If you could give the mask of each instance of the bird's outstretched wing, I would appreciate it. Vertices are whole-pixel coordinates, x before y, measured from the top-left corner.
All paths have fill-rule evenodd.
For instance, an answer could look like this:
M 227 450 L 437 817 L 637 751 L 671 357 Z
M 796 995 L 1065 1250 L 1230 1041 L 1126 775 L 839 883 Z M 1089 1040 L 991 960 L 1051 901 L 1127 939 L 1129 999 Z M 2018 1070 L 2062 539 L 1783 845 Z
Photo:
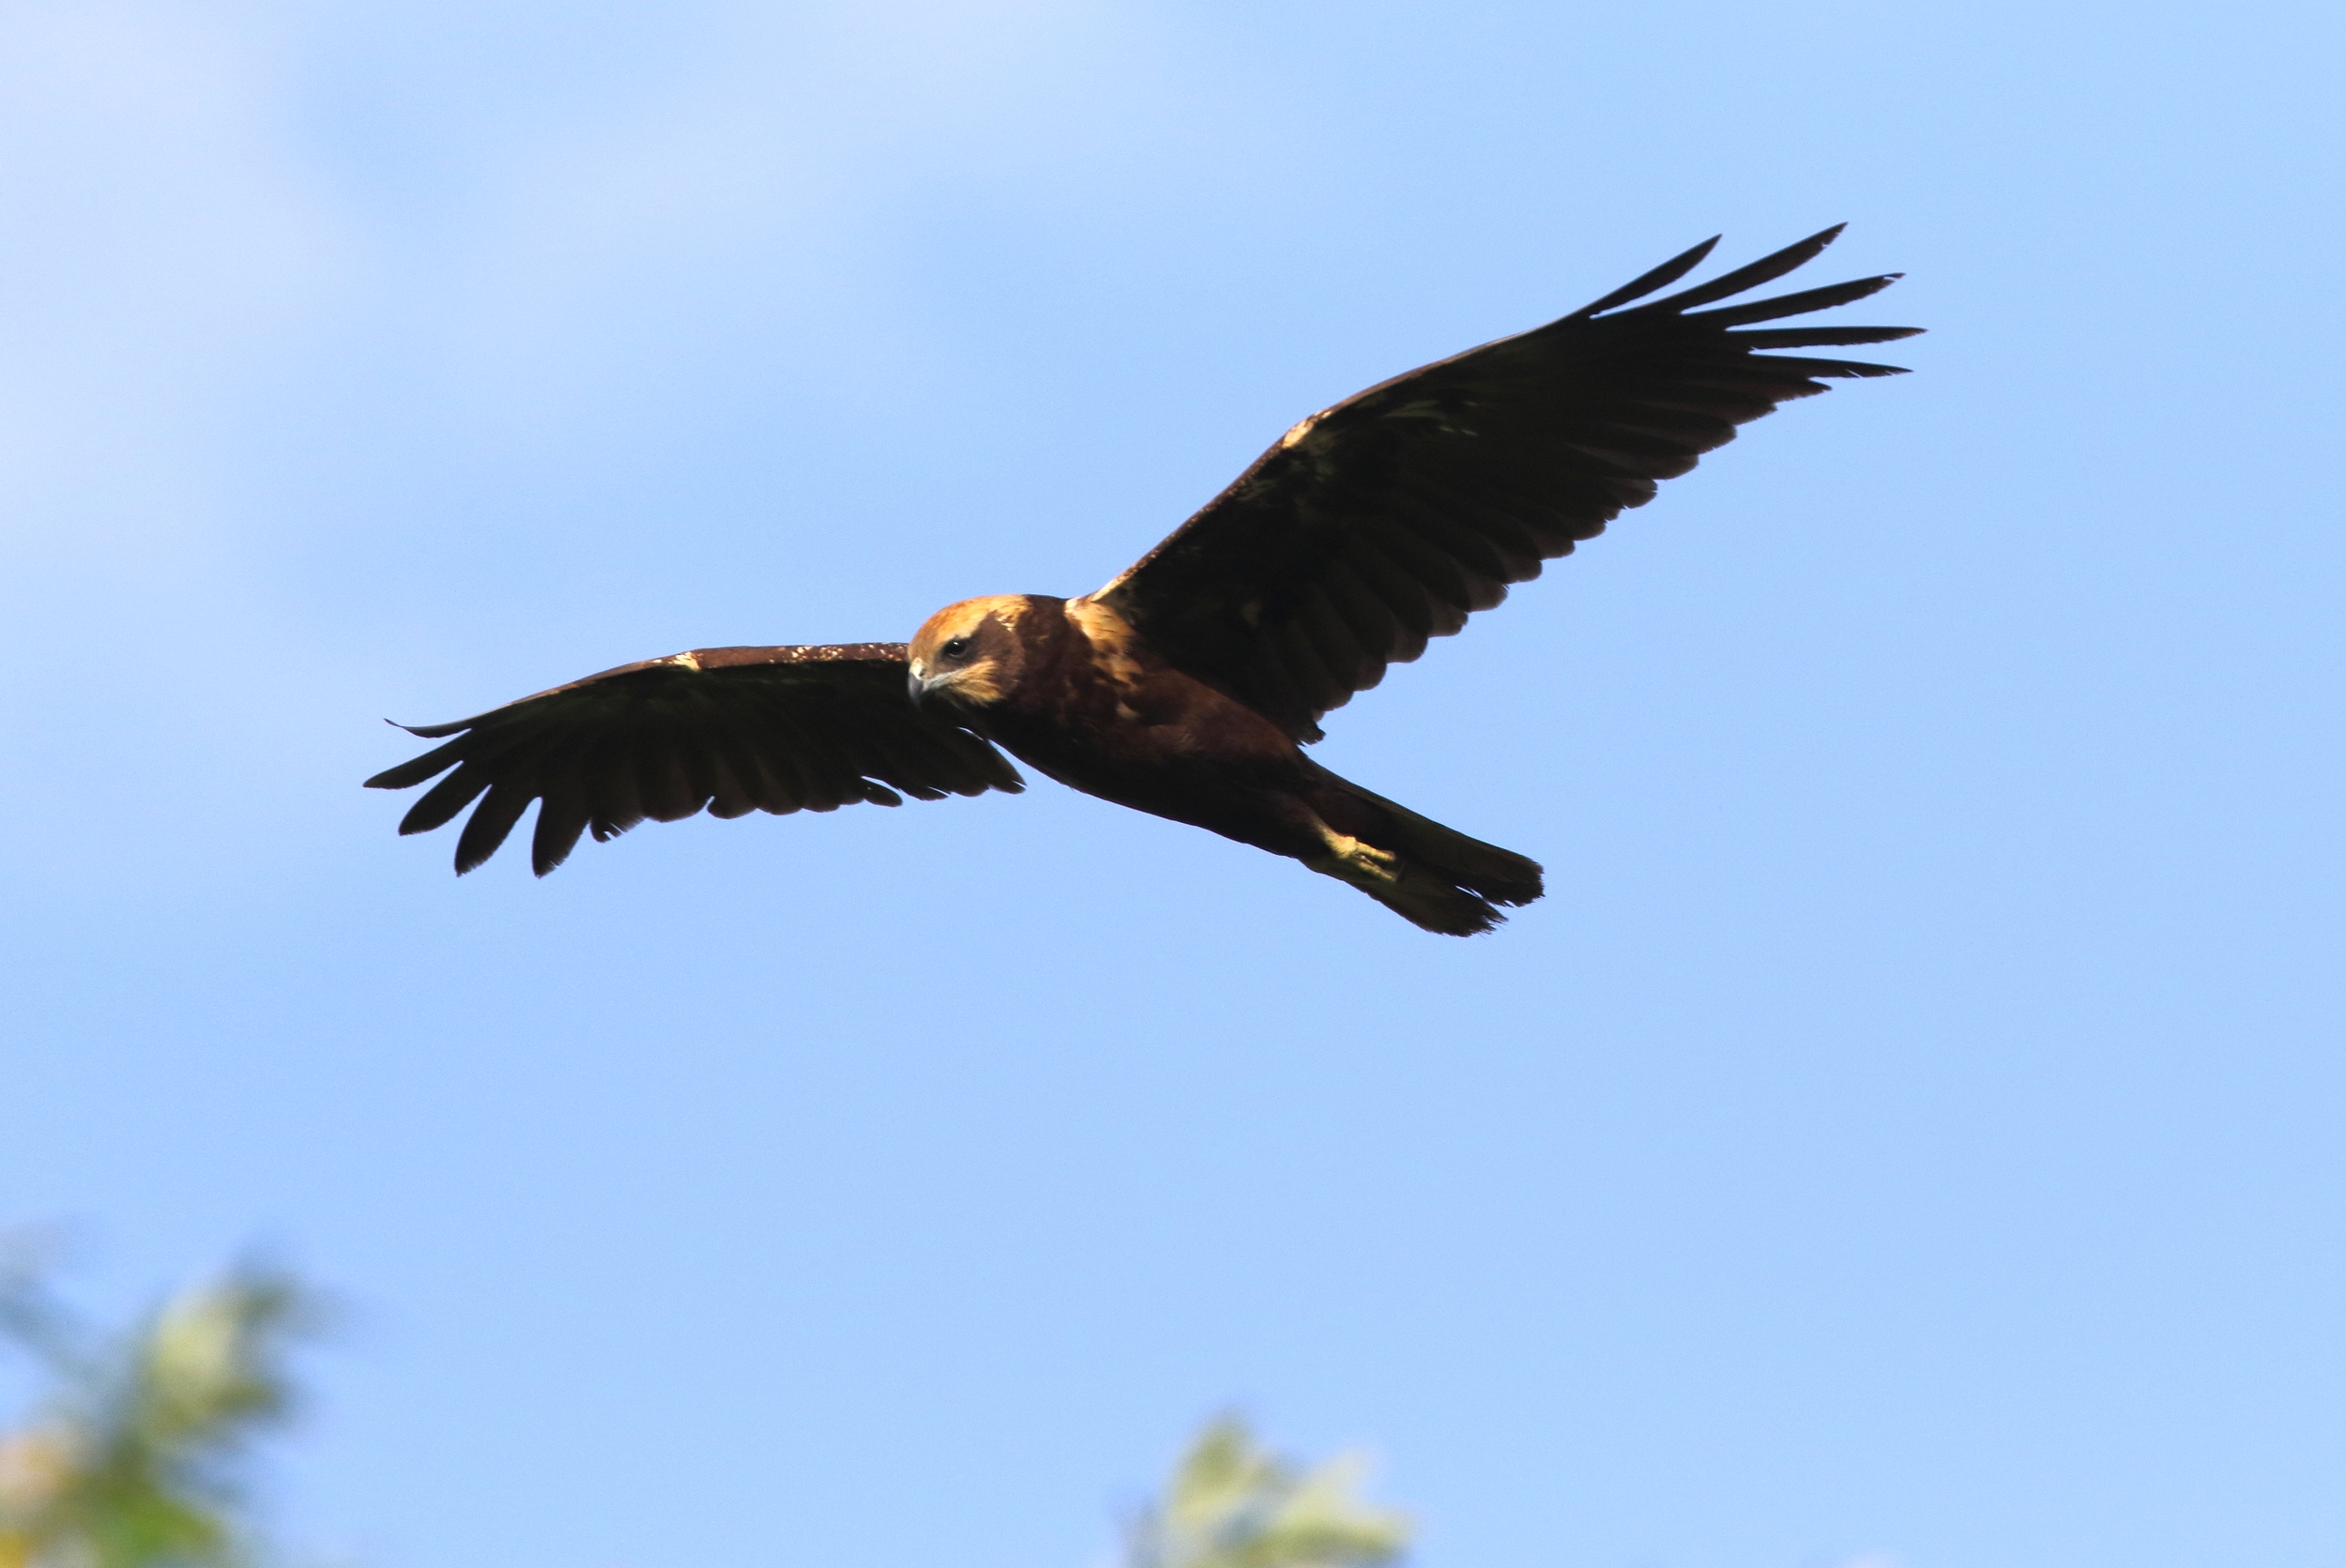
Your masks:
M 1775 279 L 1813 258 L 1840 232 L 1838 225 L 1742 268 L 1660 300 L 1622 309 L 1692 271 L 1717 241 L 1707 241 L 1567 317 L 1397 376 L 1298 423 L 1229 487 L 1095 597 L 1120 612 L 1173 664 L 1226 689 L 1304 741 L 1319 738 L 1318 718 L 1466 622 L 1621 513 L 1653 497 L 1656 480 L 1679 475 L 1782 402 L 1824 391 L 1823 379 L 1900 374 L 1899 367 L 1761 352 L 1880 343 L 1911 336 L 1920 328 L 1812 326 L 1736 330 L 1863 299 L 1895 281 L 1895 273 L 1713 310 L 1697 310 Z
M 500 846 L 533 799 L 541 800 L 531 859 L 540 876 L 560 864 L 586 829 L 602 842 L 646 819 L 675 821 L 708 808 L 718 817 L 832 810 L 855 801 L 900 805 L 900 792 L 924 800 L 1024 788 L 1018 774 L 986 741 L 910 702 L 905 644 L 707 648 L 619 667 L 456 723 L 410 729 L 445 745 L 365 781 L 368 787 L 404 789 L 454 769 L 411 808 L 399 828 L 403 835 L 436 830 L 480 798 L 459 838 L 454 861 L 459 875 L 483 862 Z

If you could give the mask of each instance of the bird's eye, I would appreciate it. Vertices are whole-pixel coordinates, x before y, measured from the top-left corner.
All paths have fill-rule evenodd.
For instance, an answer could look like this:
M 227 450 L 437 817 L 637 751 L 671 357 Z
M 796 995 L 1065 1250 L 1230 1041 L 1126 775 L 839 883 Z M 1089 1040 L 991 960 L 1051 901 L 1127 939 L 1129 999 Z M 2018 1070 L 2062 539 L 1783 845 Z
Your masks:
M 969 650 L 969 642 L 967 638 L 956 637 L 947 641 L 942 645 L 941 651 L 946 657 L 957 659 L 966 655 Z

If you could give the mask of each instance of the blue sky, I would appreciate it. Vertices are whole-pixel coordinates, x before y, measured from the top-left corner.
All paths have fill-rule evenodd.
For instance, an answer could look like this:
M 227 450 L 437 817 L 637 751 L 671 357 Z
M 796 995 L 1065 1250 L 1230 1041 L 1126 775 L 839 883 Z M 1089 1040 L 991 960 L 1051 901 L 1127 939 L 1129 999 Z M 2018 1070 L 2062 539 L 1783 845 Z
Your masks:
M 86 1295 L 118 1304 L 261 1239 L 354 1304 L 271 1496 L 289 1534 L 380 1568 L 652 1568 L 675 1562 L 1085 1568 L 1199 1418 L 1238 1403 L 1289 1448 L 1373 1442 L 1432 1568 L 2151 1567 L 2335 1561 L 2342 1400 L 2339 593 L 2338 19 L 2311 6 L 1135 4 L 1135 0 L 867 0 L 852 5 L 0 1 L 0 915 L 8 964 L 0 1216 L 84 1225 Z M 379 720 L 442 721 L 619 662 L 712 643 L 894 639 L 959 596 L 1097 586 L 1302 415 L 1395 371 L 1567 311 L 1714 231 L 1735 261 L 1846 219 L 1816 281 L 1904 267 L 1908 281 L 1855 313 L 1932 329 L 1887 356 L 1920 372 L 1789 408 L 1335 720 L 1322 759 L 1388 796 L 1546 862 L 1552 893 L 1491 939 L 1440 941 L 1285 861 L 1066 793 L 642 830 L 537 883 L 510 853 L 464 883 L 358 780 L 411 750 Z

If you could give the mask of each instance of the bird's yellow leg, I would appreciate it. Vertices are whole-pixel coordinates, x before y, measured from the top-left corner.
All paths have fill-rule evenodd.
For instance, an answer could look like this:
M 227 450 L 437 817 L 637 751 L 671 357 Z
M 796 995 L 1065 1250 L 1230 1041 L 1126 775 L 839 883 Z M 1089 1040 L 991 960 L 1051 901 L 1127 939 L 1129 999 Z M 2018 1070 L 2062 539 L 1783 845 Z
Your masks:
M 1397 857 L 1320 823 L 1319 833 L 1326 854 L 1309 862 L 1313 869 L 1363 888 L 1395 886 L 1401 879 Z

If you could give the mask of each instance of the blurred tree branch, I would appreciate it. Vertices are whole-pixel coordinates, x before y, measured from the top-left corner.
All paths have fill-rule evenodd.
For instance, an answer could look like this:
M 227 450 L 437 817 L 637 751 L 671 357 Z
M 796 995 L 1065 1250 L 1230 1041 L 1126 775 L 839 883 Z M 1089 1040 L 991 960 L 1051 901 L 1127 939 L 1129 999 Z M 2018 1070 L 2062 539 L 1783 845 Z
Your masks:
M 21 1241 L 0 1251 L 0 1332 L 35 1359 L 48 1385 L 22 1423 L 0 1436 L 0 1568 L 241 1568 L 256 1560 L 260 1545 L 239 1517 L 243 1498 L 237 1471 L 256 1438 L 287 1419 L 293 1395 L 283 1359 L 291 1345 L 321 1321 L 321 1305 L 290 1273 L 251 1263 L 175 1295 L 126 1333 L 102 1334 L 59 1303 L 48 1288 L 44 1251 Z
M 1163 1500 L 1143 1513 L 1128 1530 L 1125 1568 L 1371 1568 L 1396 1559 L 1408 1545 L 1410 1525 L 1405 1515 L 1372 1507 L 1357 1495 L 1367 1466 L 1364 1455 L 1348 1452 L 1308 1472 L 1260 1446 L 1242 1419 L 1225 1417 L 1209 1423 L 1176 1467 Z

